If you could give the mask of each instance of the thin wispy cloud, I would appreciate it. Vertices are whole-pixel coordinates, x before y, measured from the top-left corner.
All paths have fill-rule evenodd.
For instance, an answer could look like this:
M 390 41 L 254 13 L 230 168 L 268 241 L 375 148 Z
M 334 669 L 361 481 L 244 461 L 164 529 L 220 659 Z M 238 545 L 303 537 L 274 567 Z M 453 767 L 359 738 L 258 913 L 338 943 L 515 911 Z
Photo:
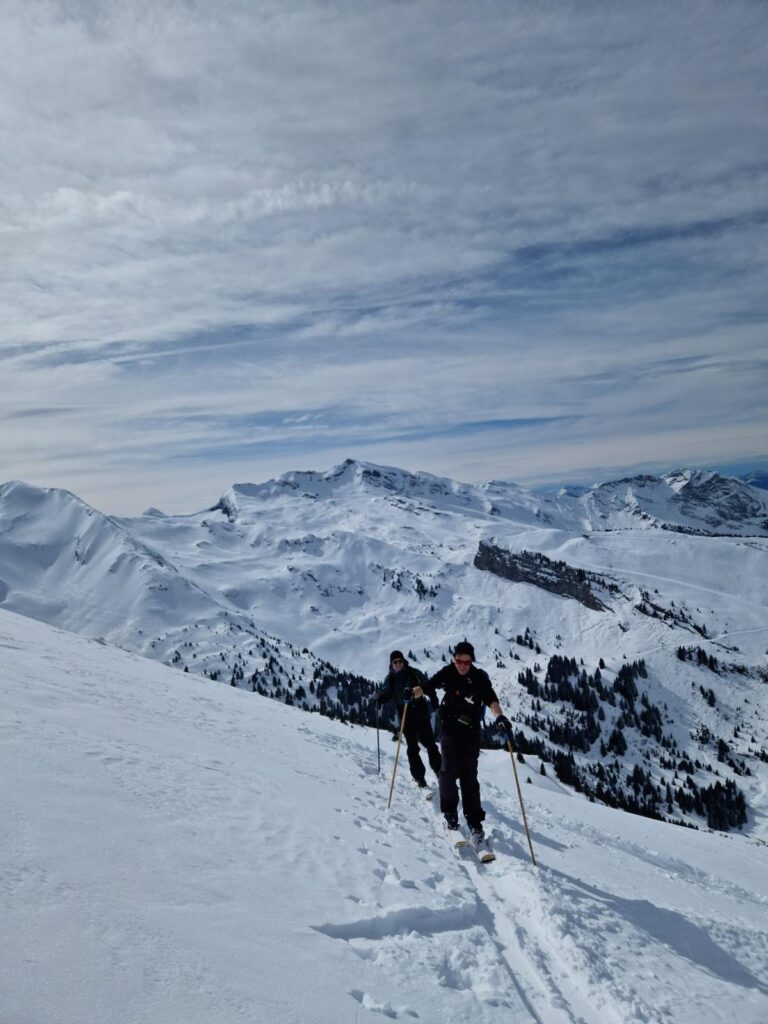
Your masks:
M 522 482 L 583 477 L 601 467 L 751 459 L 768 455 L 767 303 L 768 147 L 768 9 L 750 2 L 534 4 L 519 2 L 249 2 L 5 3 L 0 14 L 3 106 L 0 205 L 0 371 L 4 383 L 0 475 L 67 487 L 111 511 L 136 511 L 149 504 L 202 506 L 230 483 L 307 466 L 323 468 L 348 455 L 477 480 L 507 475 Z

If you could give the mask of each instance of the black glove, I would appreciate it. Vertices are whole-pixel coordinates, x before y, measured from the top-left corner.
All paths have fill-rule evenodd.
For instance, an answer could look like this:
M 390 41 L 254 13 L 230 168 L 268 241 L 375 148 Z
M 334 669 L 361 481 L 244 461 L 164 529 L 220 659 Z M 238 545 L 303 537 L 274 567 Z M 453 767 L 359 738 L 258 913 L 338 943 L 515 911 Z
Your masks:
M 495 719 L 494 728 L 503 736 L 510 736 L 512 732 L 512 723 L 502 714 Z
M 383 704 L 388 698 L 388 694 L 381 692 L 376 694 L 374 699 L 378 705 Z

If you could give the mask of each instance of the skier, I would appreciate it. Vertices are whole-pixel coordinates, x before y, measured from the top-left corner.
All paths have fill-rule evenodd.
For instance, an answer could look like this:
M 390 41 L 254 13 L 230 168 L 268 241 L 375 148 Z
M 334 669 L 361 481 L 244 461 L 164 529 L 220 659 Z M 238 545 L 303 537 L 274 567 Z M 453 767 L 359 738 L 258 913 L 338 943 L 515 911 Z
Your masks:
M 423 687 L 414 689 L 414 698 L 426 693 L 434 699 L 438 688 L 445 691 L 439 708 L 440 736 L 442 752 L 442 762 L 439 777 L 440 805 L 448 830 L 458 830 L 459 785 L 461 793 L 462 809 L 474 843 L 484 839 L 483 824 L 485 813 L 481 804 L 478 776 L 478 764 L 480 745 L 480 725 L 485 705 L 489 706 L 496 718 L 495 726 L 501 734 L 511 734 L 511 722 L 504 716 L 488 674 L 474 664 L 475 654 L 472 644 L 464 640 L 456 644 L 453 655 L 453 663 L 442 668 Z
M 402 719 L 403 707 L 408 704 L 404 729 L 409 765 L 412 777 L 420 788 L 427 788 L 426 770 L 420 754 L 420 743 L 426 750 L 430 766 L 437 777 L 441 767 L 441 757 L 431 725 L 431 710 L 437 707 L 437 700 L 434 694 L 430 702 L 424 695 L 423 688 L 427 681 L 425 675 L 408 663 L 401 651 L 395 649 L 390 656 L 390 670 L 376 698 L 380 704 L 393 697 L 396 701 L 398 714 Z

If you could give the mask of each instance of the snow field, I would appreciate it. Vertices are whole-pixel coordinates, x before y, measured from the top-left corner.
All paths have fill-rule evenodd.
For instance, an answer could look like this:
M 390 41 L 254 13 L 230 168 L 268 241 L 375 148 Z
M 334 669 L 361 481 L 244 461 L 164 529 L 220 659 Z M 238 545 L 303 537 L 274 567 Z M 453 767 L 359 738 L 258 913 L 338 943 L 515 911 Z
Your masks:
M 539 868 L 530 865 L 508 753 L 482 754 L 481 780 L 497 861 L 487 868 L 450 850 L 435 808 L 420 797 L 401 761 L 391 812 L 385 811 L 394 746 L 382 732 L 382 774 L 377 774 L 375 733 L 334 723 L 236 689 L 208 682 L 11 614 L 0 612 L 0 645 L 5 681 L 0 696 L 0 810 L 5 827 L 0 834 L 0 1019 L 11 1024 L 229 1024 L 233 1022 L 330 1022 L 393 1019 L 435 1022 L 713 1024 L 738 1018 L 741 1024 L 763 1024 L 768 1018 L 768 893 L 765 846 L 744 836 L 695 832 L 623 814 L 563 793 L 557 782 L 538 776 L 538 761 L 519 767 Z
M 640 765 L 661 791 L 687 784 L 678 769 L 683 756 L 696 766 L 692 779 L 699 788 L 729 781 L 739 786 L 749 806 L 746 828 L 753 837 L 768 838 L 767 769 L 760 752 L 768 747 L 768 691 L 763 683 L 768 645 L 768 546 L 761 536 L 706 537 L 657 529 L 635 515 L 640 498 L 654 501 L 666 520 L 678 522 L 682 483 L 696 484 L 686 502 L 692 528 L 717 511 L 725 529 L 746 530 L 742 485 L 686 474 L 664 481 L 618 481 L 579 499 L 552 499 L 499 482 L 479 487 L 358 463 L 345 463 L 327 474 L 291 474 L 263 485 L 235 485 L 217 506 L 191 516 L 147 515 L 123 522 L 103 515 L 67 493 L 12 483 L 0 488 L 0 599 L 5 607 L 113 643 L 189 672 L 311 703 L 338 698 L 354 714 L 368 687 L 354 683 L 346 694 L 325 685 L 333 666 L 380 681 L 392 646 L 401 647 L 428 673 L 440 668 L 457 638 L 470 637 L 506 711 L 522 728 L 534 709 L 516 677 L 538 662 L 543 674 L 552 655 L 572 657 L 590 674 L 604 657 L 609 686 L 622 663 L 645 658 L 649 677 L 639 686 L 664 717 L 663 733 L 679 745 L 675 767 L 656 736 L 650 743 L 634 725 L 621 724 L 628 746 L 621 770 Z M 493 540 L 506 550 L 533 550 L 609 577 L 616 587 L 602 612 L 529 583 L 516 584 L 472 565 L 480 540 Z M 605 708 L 600 738 L 576 762 L 595 764 L 621 713 Z M 701 648 L 720 662 L 716 672 L 676 658 L 678 647 Z M 563 724 L 570 707 L 545 702 L 544 718 Z M 541 653 L 515 644 L 528 627 Z M 316 654 L 330 659 L 334 666 L 320 665 Z M 322 677 L 323 696 L 311 693 Z M 722 761 L 721 740 L 730 748 Z

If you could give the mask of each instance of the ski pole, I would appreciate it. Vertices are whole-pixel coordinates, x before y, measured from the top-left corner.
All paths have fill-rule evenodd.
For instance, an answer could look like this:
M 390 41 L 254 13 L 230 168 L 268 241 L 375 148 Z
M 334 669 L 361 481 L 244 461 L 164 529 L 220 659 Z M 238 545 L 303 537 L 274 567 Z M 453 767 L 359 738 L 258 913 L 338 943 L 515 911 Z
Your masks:
M 377 774 L 380 776 L 381 772 L 380 739 L 379 738 L 380 716 L 380 706 L 377 701 L 376 722 L 377 748 Z
M 408 703 L 406 702 L 403 707 L 403 710 L 398 738 L 396 753 L 388 799 L 387 808 L 389 811 L 391 804 L 395 779 L 404 728 L 407 713 Z
M 531 857 L 533 865 L 536 866 L 536 862 L 533 849 L 525 811 L 522 794 L 515 759 L 511 738 L 508 733 L 508 747 L 511 757 L 516 786 L 522 813 L 523 821 L 528 842 Z

